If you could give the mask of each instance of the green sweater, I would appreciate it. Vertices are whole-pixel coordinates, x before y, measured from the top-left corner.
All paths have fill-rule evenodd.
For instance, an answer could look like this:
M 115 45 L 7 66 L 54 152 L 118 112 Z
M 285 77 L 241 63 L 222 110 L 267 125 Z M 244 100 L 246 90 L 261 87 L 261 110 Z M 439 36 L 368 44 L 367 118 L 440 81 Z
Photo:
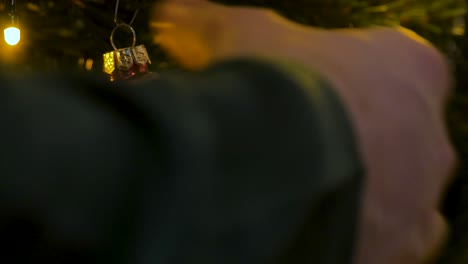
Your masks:
M 30 76 L 17 81 L 1 76 L 0 103 L 0 173 L 0 250 L 7 263 L 92 263 L 173 264 L 192 263 L 215 264 L 283 263 L 350 264 L 356 233 L 363 171 L 357 153 L 351 125 L 338 97 L 323 78 L 308 69 L 289 63 L 273 63 L 251 59 L 239 59 L 218 64 L 200 73 L 174 73 L 136 84 L 111 84 L 91 79 L 57 76 Z

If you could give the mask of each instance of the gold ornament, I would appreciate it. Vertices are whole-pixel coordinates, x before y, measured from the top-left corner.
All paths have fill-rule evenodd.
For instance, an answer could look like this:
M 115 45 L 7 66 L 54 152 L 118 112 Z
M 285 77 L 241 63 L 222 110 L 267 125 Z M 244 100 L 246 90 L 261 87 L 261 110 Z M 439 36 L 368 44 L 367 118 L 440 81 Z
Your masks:
M 129 79 L 147 73 L 149 64 L 151 64 L 147 51 L 144 45 L 135 46 L 136 40 L 136 35 L 134 29 L 129 24 L 123 23 L 119 23 L 113 30 L 110 37 L 111 44 L 114 50 L 103 54 L 103 68 L 105 73 L 108 74 L 111 81 Z M 120 27 L 127 27 L 132 33 L 133 37 L 132 46 L 130 47 L 119 49 L 114 45 L 114 34 Z

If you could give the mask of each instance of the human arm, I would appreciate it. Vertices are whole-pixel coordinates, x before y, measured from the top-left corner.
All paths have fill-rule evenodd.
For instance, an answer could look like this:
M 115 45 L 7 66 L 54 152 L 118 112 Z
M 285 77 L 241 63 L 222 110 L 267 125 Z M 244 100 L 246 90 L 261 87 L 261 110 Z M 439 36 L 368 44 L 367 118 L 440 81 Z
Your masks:
M 114 85 L 94 80 L 53 76 L 32 76 L 19 80 L 4 79 L 1 100 L 2 139 L 0 189 L 2 217 L 1 227 L 4 256 L 22 263 L 42 261 L 64 263 L 82 262 L 91 263 L 257 263 L 266 262 L 289 263 L 308 259 L 317 263 L 345 263 L 350 261 L 355 235 L 362 172 L 356 151 L 352 128 L 342 104 L 328 83 L 319 75 L 301 65 L 283 62 L 266 62 L 251 58 L 219 63 L 197 74 L 179 73 L 133 85 Z

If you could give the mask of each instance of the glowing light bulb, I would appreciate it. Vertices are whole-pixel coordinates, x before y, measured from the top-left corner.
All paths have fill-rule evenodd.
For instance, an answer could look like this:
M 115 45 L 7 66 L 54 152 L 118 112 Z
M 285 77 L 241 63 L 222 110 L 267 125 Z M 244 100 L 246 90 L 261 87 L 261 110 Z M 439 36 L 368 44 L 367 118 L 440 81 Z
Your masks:
M 18 28 L 14 27 L 9 27 L 4 30 L 4 38 L 6 43 L 12 46 L 13 46 L 19 43 L 20 39 L 20 31 Z

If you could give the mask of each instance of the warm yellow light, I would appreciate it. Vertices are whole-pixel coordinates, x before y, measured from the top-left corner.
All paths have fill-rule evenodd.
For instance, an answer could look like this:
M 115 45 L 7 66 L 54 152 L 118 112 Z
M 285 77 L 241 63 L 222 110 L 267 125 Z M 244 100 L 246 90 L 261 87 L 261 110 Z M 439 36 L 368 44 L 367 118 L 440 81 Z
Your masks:
M 18 44 L 20 40 L 20 31 L 18 28 L 14 27 L 9 27 L 4 30 L 4 38 L 6 43 L 13 46 L 14 45 Z
M 93 60 L 91 59 L 87 59 L 85 64 L 85 68 L 87 71 L 91 71 L 93 66 Z

